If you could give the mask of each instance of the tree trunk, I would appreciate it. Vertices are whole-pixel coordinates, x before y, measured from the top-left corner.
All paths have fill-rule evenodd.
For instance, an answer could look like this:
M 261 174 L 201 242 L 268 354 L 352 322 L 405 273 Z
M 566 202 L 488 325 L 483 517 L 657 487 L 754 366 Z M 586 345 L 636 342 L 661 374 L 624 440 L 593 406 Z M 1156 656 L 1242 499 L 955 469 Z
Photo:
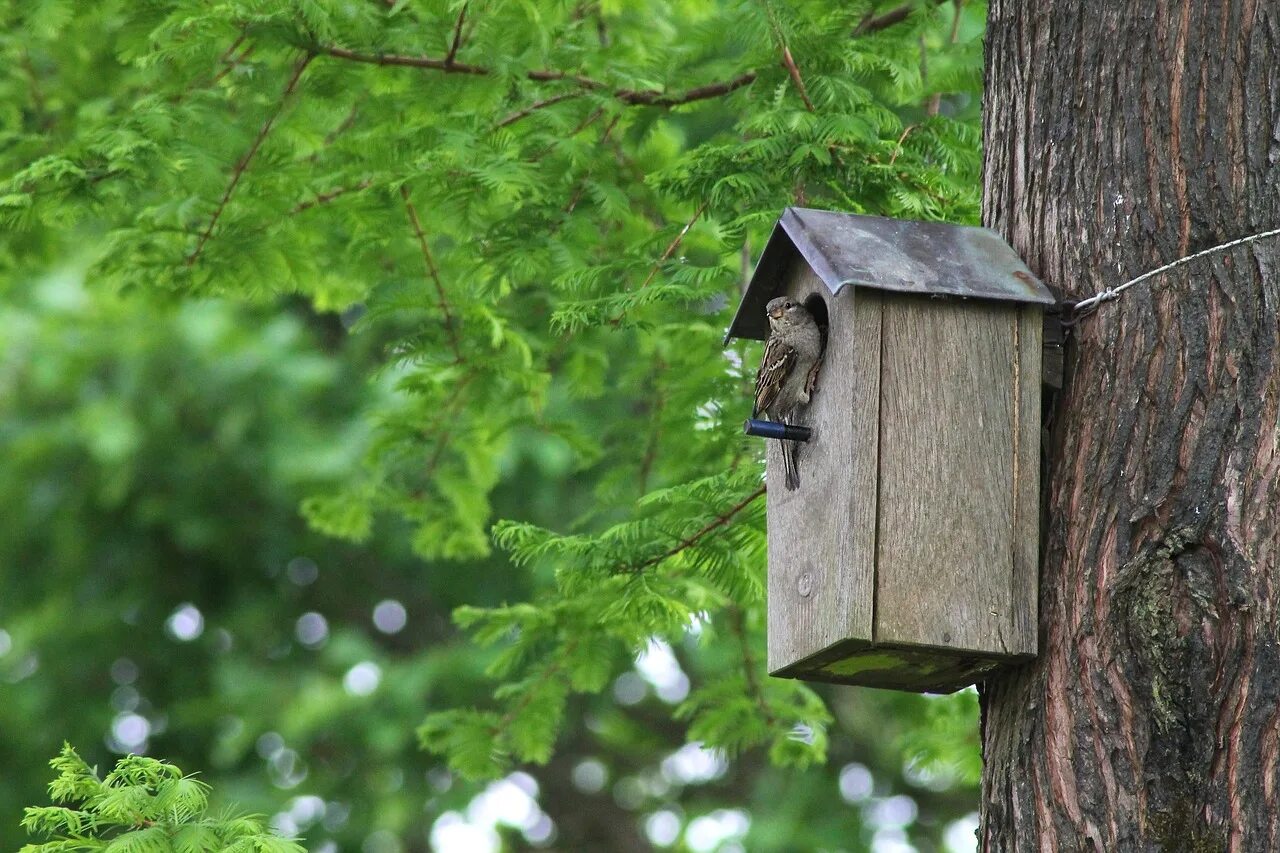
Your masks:
M 994 851 L 1280 851 L 1280 615 L 1277 610 L 1280 575 L 1280 320 L 1280 239 L 1269 238 L 1194 261 L 1125 291 L 1072 329 L 1066 386 L 1054 405 L 1045 490 L 1039 657 L 1032 665 L 983 684 L 982 848 Z M 1149 2 L 991 0 L 987 48 L 985 221 L 1008 239 L 1061 299 L 1074 302 L 1201 249 L 1280 226 L 1280 5 L 1273 0 L 1153 0 Z

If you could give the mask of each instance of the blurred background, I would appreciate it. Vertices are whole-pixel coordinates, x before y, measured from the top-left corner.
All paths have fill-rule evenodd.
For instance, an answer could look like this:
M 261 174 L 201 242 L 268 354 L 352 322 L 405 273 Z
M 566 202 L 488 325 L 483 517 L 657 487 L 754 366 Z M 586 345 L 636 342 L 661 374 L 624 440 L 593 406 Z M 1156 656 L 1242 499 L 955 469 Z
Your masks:
M 169 304 L 92 294 L 74 269 L 48 275 L 2 301 L 0 355 L 0 489 L 6 509 L 0 520 L 0 848 L 21 846 L 21 807 L 44 802 L 49 760 L 66 739 L 101 769 L 129 751 L 165 757 L 213 785 L 216 801 L 270 816 L 281 831 L 303 835 L 312 851 L 651 850 L 971 850 L 974 846 L 977 759 L 973 696 L 957 701 L 855 688 L 820 687 L 835 716 L 827 765 L 803 771 L 771 768 L 759 753 L 730 761 L 685 739 L 685 727 L 669 718 L 713 653 L 691 633 L 683 644 L 654 643 L 599 696 L 575 698 L 553 761 L 490 783 L 464 783 L 416 745 L 415 729 L 431 708 L 484 704 L 493 686 L 482 672 L 490 657 L 450 625 L 452 607 L 527 598 L 531 583 L 501 558 L 446 564 L 423 563 L 391 523 L 357 547 L 311 532 L 298 511 L 304 497 L 349 475 L 370 435 L 361 406 L 388 394 L 385 383 L 365 381 L 372 356 L 336 315 L 317 315 L 297 301 L 256 309 L 212 300 Z M 511 447 L 494 500 L 499 515 L 550 522 L 589 499 L 559 449 L 530 441 Z
M 257 812 L 317 853 L 523 850 L 973 851 L 979 761 L 976 694 L 937 697 L 818 685 L 811 694 L 763 675 L 763 512 L 752 510 L 676 560 L 654 560 L 759 483 L 760 448 L 739 435 L 760 345 L 720 345 L 736 294 L 781 207 L 791 202 L 907 217 L 972 221 L 977 214 L 982 3 L 701 2 L 469 4 L 462 2 L 38 2 L 2 11 L 0 332 L 0 849 L 20 847 L 22 807 L 47 803 L 48 763 L 66 740 L 101 770 L 128 752 L 163 757 L 212 785 L 215 805 Z M 527 749 L 497 739 L 470 763 L 501 768 L 481 779 L 463 777 L 467 743 L 424 750 L 419 730 L 430 713 L 473 708 L 538 729 L 538 667 L 567 653 L 566 636 L 598 655 L 599 689 L 564 688 Z M 606 87 L 553 97 L 524 68 L 581 68 L 621 91 L 682 91 L 753 68 L 754 83 L 680 109 L 632 103 Z M 485 75 L 436 74 L 308 55 L 321 41 L 366 50 L 458 57 L 495 66 Z M 614 635 L 596 625 L 617 567 L 653 560 L 648 615 Z M 546 560 L 516 559 L 490 537 L 501 518 L 547 532 Z M 509 606 L 527 622 L 483 637 L 455 626 L 455 609 Z M 683 702 L 729 685 L 739 718 L 708 729 Z M 789 44 L 804 70 L 804 93 L 778 58 Z M 555 622 L 578 595 L 590 620 Z M 534 652 L 519 646 L 540 625 L 552 627 Z M 768 739 L 798 750 L 779 767 Z

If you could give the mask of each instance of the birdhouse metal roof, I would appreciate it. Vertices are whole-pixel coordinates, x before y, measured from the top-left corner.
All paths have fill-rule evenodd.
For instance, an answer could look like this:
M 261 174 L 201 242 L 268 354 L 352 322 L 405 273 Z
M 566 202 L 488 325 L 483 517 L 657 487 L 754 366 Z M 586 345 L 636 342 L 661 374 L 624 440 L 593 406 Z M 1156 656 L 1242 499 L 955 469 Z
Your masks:
M 767 338 L 769 330 L 765 314 L 766 303 L 783 289 L 785 268 L 797 252 L 834 294 L 849 286 L 925 295 L 1050 305 L 1056 302 L 1051 292 L 1034 276 L 1010 246 L 992 230 L 977 227 L 893 219 L 803 208 L 787 207 L 769 238 L 726 337 Z

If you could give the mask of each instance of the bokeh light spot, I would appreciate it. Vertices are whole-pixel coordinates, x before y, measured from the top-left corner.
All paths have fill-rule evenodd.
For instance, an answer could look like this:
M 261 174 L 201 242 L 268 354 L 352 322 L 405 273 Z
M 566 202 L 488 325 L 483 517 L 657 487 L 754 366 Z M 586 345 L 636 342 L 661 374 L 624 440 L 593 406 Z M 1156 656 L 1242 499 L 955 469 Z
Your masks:
M 324 616 L 316 612 L 308 612 L 299 617 L 295 625 L 295 634 L 299 642 L 306 648 L 315 649 L 323 646 L 328 637 L 329 631 L 327 621 Z
M 365 661 L 355 665 L 348 670 L 343 680 L 344 687 L 349 694 L 357 696 L 368 696 L 376 690 L 381 680 L 381 669 L 376 663 Z
M 183 603 L 168 618 L 166 622 L 166 630 L 174 638 L 183 642 L 188 642 L 196 639 L 202 634 L 204 627 L 204 620 L 201 611 L 190 603 Z
M 387 634 L 397 633 L 403 629 L 407 622 L 407 611 L 399 601 L 393 599 L 389 599 L 380 602 L 375 606 L 372 617 L 375 627 L 381 632 Z
M 299 556 L 290 560 L 286 567 L 286 575 L 291 582 L 299 586 L 306 586 L 315 582 L 318 578 L 319 568 L 315 561 L 305 556 Z

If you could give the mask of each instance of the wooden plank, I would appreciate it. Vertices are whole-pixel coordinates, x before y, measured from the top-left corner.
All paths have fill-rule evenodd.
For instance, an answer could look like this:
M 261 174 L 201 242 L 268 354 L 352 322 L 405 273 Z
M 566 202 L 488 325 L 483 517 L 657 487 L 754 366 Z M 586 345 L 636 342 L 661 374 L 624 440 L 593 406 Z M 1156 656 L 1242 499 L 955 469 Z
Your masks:
M 781 444 L 768 441 L 768 668 L 776 674 L 794 675 L 797 664 L 844 640 L 871 640 L 874 570 L 876 435 L 878 421 L 879 295 L 856 295 L 851 287 L 834 299 L 821 281 L 801 262 L 789 273 L 786 293 L 803 300 L 816 293 L 825 299 L 831 326 L 822 370 L 811 405 L 797 420 L 813 429 L 813 438 L 801 447 L 799 461 L 800 488 L 794 492 L 784 489 Z
M 875 600 L 876 548 L 878 502 L 882 306 L 883 300 L 880 291 L 847 289 L 841 295 L 853 297 L 852 372 L 849 378 L 848 397 L 842 404 L 852 415 L 851 431 L 837 463 L 848 467 L 837 468 L 833 505 L 845 508 L 837 522 L 839 582 L 837 611 L 845 617 L 838 640 L 872 638 Z
M 1014 418 L 1013 370 L 1019 306 L 932 300 L 886 295 L 883 310 L 875 639 L 877 643 L 932 646 L 1005 654 L 1012 654 Z
M 1038 652 L 1038 606 L 1041 438 L 1042 312 L 1038 306 L 1023 306 L 1018 315 L 1015 390 L 1017 396 L 1013 510 L 1014 516 L 1011 639 L 1011 650 L 1032 656 Z

